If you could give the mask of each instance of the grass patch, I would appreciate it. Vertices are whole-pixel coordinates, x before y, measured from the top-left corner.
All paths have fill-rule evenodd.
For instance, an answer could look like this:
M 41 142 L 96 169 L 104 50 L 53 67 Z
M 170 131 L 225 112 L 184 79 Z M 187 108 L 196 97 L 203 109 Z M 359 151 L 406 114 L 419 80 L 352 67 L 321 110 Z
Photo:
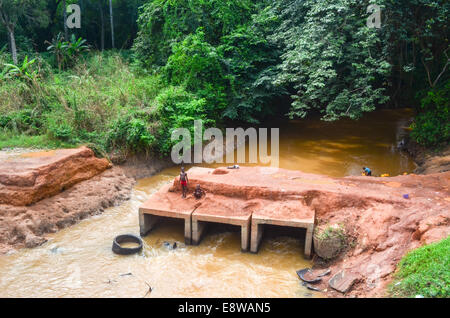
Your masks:
M 46 149 L 69 148 L 77 147 L 77 145 L 60 141 L 60 140 L 51 139 L 46 135 L 31 136 L 23 134 L 15 134 L 11 132 L 0 132 L 0 150 L 6 148 L 25 148 Z
M 445 298 L 450 297 L 450 236 L 442 241 L 419 248 L 410 252 L 400 261 L 393 281 L 389 287 L 389 292 L 392 297 L 414 297 L 417 295 L 421 295 L 425 297 L 434 297 Z

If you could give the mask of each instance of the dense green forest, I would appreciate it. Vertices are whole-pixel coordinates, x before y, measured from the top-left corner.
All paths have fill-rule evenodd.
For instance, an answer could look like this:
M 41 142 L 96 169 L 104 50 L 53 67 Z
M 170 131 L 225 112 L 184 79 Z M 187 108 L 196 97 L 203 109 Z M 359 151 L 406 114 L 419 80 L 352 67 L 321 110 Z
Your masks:
M 86 142 L 105 151 L 169 153 L 172 145 L 170 134 L 175 127 L 193 127 L 193 119 L 203 119 L 205 126 L 256 125 L 273 118 L 302 118 L 316 114 L 329 121 L 347 117 L 357 120 L 365 113 L 380 108 L 416 107 L 417 113 L 411 135 L 418 143 L 434 147 L 449 141 L 450 51 L 448 21 L 450 14 L 450 2 L 443 0 L 259 0 L 0 0 L 0 147 L 15 146 L 70 146 Z M 81 9 L 81 28 L 68 28 L 64 22 L 72 15 L 64 10 L 69 4 L 77 4 Z M 377 4 L 381 9 L 381 28 L 368 27 L 368 4 Z

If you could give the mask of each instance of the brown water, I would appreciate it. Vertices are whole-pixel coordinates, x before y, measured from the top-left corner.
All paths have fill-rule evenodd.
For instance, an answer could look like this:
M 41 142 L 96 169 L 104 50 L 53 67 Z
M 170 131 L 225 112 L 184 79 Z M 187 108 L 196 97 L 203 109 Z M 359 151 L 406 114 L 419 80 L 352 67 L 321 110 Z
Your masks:
M 311 292 L 301 285 L 294 271 L 312 265 L 302 257 L 304 232 L 298 230 L 288 233 L 284 230 L 274 229 L 265 236 L 259 253 L 255 255 L 240 252 L 240 236 L 238 232 L 218 228 L 209 232 L 198 246 L 183 246 L 183 224 L 176 221 L 169 221 L 162 224 L 144 239 L 144 248 L 141 254 L 129 256 L 118 256 L 111 252 L 112 239 L 118 234 L 129 233 L 138 234 L 138 207 L 154 192 L 178 174 L 178 168 L 166 169 L 152 178 L 140 180 L 133 191 L 131 200 L 118 207 L 109 208 L 101 215 L 92 217 L 78 224 L 48 236 L 49 242 L 35 249 L 23 249 L 14 254 L 0 256 L 0 297 L 144 297 L 248 297 L 321 297 L 318 293 Z M 412 160 L 396 151 L 396 146 L 412 113 L 404 111 L 378 111 L 357 122 L 341 121 L 337 123 L 327 123 L 316 120 L 282 123 L 280 146 L 280 167 L 335 176 L 360 175 L 362 165 L 371 167 L 375 174 L 389 173 L 393 175 L 412 171 L 415 167 Z M 178 242 L 178 248 L 171 250 L 163 242 Z M 149 284 L 153 292 L 147 294 Z

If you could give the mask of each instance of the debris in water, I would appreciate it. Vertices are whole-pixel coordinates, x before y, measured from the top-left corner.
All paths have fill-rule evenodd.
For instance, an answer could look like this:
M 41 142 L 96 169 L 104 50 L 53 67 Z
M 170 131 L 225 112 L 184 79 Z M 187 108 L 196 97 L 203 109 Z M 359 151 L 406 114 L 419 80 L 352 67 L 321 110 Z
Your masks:
M 342 270 L 331 278 L 329 282 L 329 286 L 334 289 L 342 293 L 345 293 L 349 291 L 353 285 L 359 278 L 357 275 L 349 271 Z
M 404 194 L 403 197 L 405 199 L 409 199 L 409 197 L 410 199 L 409 194 Z
M 164 241 L 163 244 L 164 247 L 170 250 L 176 249 L 177 247 L 177 242 L 174 242 L 172 245 L 170 242 Z
M 326 271 L 316 276 L 319 277 L 323 277 L 329 275 L 331 273 L 331 269 L 327 269 Z
M 104 283 L 109 284 L 115 283 L 118 281 L 114 280 L 108 279 L 109 280 Z
M 309 290 L 318 291 L 316 292 L 321 292 L 321 291 L 320 289 L 309 284 L 306 284 L 306 288 L 308 288 Z
M 121 277 L 126 276 L 130 276 L 134 275 L 130 272 L 128 273 L 120 274 L 120 276 L 123 276 Z
M 152 288 L 147 282 L 143 282 L 148 286 L 148 289 L 146 293 L 143 297 L 144 298 L 151 293 L 153 289 Z
M 323 279 L 319 278 L 309 279 L 305 278 L 305 276 L 306 274 L 311 272 L 311 270 L 310 268 L 307 268 L 300 270 L 296 272 L 300 279 L 305 282 L 308 283 L 312 283 L 312 284 L 320 282 Z
M 50 252 L 54 254 L 60 254 L 62 251 L 63 250 L 59 247 L 55 247 L 51 249 L 50 248 Z

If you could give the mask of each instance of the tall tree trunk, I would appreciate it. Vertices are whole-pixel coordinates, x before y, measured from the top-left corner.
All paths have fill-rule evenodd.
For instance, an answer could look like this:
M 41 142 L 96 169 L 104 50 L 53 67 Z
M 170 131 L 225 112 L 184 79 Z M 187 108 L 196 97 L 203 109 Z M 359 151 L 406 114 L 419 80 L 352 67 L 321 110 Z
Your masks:
M 105 39 L 105 33 L 104 16 L 103 9 L 100 3 L 99 6 L 100 15 L 101 25 L 101 51 L 104 51 Z
M 66 0 L 63 0 L 63 13 L 64 25 L 64 29 L 65 41 L 67 41 L 69 40 L 68 36 L 67 19 L 67 11 Z
M 83 31 L 86 29 L 82 28 L 78 30 L 77 35 L 79 36 L 83 36 L 87 41 L 88 39 L 88 34 L 85 32 Z M 83 12 L 84 12 L 84 5 L 83 0 L 78 0 L 78 4 L 80 8 L 80 11 Z
M 9 32 L 7 32 L 7 47 L 9 52 L 12 52 L 11 47 L 11 40 Z
M 110 17 L 111 31 L 112 48 L 114 49 L 115 47 L 114 30 L 113 9 L 112 11 L 112 0 L 109 0 Z
M 10 17 L 7 14 L 3 9 L 2 6 L 3 4 L 1 0 L 0 1 L 0 22 L 6 27 L 9 43 L 9 47 L 12 57 L 14 65 L 18 63 L 17 54 L 17 50 L 14 33 L 14 25 L 11 21 Z
M 10 26 L 7 27 L 7 28 L 10 41 L 10 46 L 13 62 L 16 66 L 18 64 L 17 51 L 17 50 L 14 33 L 14 27 Z

